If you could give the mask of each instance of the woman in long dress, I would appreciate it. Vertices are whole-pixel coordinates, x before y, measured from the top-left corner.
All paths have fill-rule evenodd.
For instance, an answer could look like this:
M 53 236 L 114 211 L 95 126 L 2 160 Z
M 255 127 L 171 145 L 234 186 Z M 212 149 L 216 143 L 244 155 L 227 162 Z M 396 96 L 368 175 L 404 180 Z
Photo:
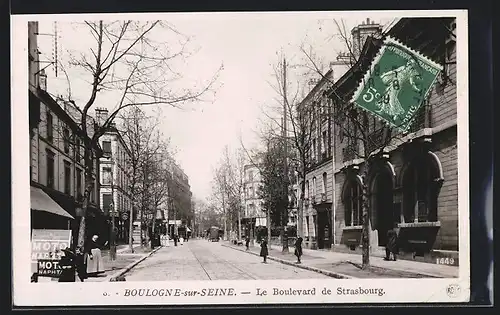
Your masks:
M 301 262 L 301 257 L 303 252 L 302 249 L 302 243 L 303 239 L 300 237 L 298 237 L 295 243 L 295 249 L 294 253 L 297 258 L 297 263 L 300 264 Z
M 101 246 L 97 243 L 98 237 L 97 235 L 93 235 L 92 239 L 87 245 L 86 251 L 87 257 L 87 274 L 94 274 L 101 273 L 105 271 L 101 251 Z

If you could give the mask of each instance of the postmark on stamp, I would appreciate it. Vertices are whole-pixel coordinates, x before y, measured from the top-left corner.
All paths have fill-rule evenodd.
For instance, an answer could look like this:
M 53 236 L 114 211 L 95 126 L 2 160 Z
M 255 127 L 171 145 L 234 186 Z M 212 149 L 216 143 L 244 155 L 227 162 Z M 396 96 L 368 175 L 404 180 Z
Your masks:
M 376 116 L 390 125 L 399 129 L 404 132 L 408 130 L 413 120 L 443 67 L 430 59 L 392 38 L 388 36 L 384 41 L 382 46 L 360 84 L 352 99 L 353 103 Z

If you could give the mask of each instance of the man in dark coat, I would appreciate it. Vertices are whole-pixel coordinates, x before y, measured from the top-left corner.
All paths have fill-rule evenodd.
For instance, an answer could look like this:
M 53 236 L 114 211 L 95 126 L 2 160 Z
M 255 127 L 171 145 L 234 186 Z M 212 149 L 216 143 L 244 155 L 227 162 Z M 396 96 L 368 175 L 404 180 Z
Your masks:
M 245 241 L 246 249 L 246 250 L 250 250 L 249 249 L 250 238 L 248 237 L 247 236 Z
M 268 249 L 267 245 L 267 241 L 264 239 L 263 239 L 260 246 L 261 246 L 260 256 L 263 257 L 263 263 L 267 263 Z
M 77 247 L 76 251 L 75 260 L 76 269 L 78 276 L 82 283 L 87 277 L 86 271 L 85 256 L 84 249 L 81 247 Z
M 392 260 L 396 261 L 396 256 L 398 251 L 397 246 L 397 235 L 396 230 L 392 229 L 387 232 L 386 258 L 385 256 L 384 260 L 391 260 L 391 253 L 393 258 Z
M 63 250 L 63 254 L 59 263 L 60 266 L 62 270 L 61 274 L 59 278 L 58 282 L 75 282 L 75 263 L 76 255 L 68 248 L 67 248 Z
M 300 264 L 301 262 L 301 260 L 300 259 L 303 253 L 302 248 L 302 243 L 303 239 L 300 237 L 298 237 L 295 243 L 295 249 L 294 253 L 296 257 L 297 255 L 297 263 Z

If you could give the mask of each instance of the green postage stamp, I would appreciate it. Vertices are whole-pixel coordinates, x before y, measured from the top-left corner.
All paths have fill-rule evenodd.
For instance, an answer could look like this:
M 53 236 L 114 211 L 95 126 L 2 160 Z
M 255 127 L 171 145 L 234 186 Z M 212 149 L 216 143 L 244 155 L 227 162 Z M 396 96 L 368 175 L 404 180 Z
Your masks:
M 429 92 L 441 70 L 442 66 L 432 61 L 426 57 L 388 36 L 382 47 L 372 63 L 369 71 L 365 74 L 364 78 L 352 98 L 352 102 L 367 111 L 377 116 L 388 124 L 401 130 L 407 132 L 423 101 Z

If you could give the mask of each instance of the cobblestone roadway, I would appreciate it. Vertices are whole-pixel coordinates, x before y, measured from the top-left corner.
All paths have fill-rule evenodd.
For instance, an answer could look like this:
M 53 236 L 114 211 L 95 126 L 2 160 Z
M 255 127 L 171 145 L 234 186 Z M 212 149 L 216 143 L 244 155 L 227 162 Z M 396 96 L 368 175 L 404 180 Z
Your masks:
M 218 243 L 205 240 L 192 240 L 176 247 L 172 246 L 163 248 L 142 262 L 125 275 L 127 281 L 157 281 L 180 280 L 234 280 L 257 279 L 299 279 L 330 278 L 321 274 L 272 261 L 265 264 L 261 262 L 263 258 L 222 246 Z

